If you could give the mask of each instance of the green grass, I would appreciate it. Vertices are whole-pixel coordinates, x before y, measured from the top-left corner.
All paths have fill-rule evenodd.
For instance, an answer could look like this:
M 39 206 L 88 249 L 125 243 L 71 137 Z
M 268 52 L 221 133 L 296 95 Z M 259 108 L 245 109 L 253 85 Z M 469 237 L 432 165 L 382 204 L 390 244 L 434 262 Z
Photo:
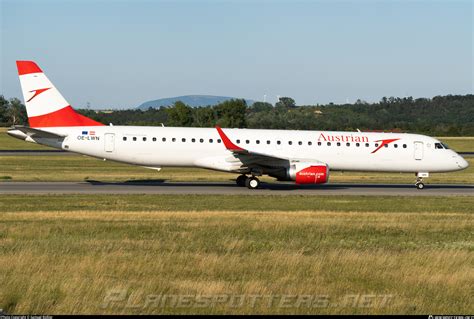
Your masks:
M 313 211 L 318 210 L 340 212 L 411 212 L 457 212 L 470 213 L 474 204 L 474 196 L 432 197 L 421 200 L 412 196 L 399 197 L 389 196 L 380 196 L 375 200 L 373 196 L 345 196 L 341 198 L 334 196 L 325 197 L 321 196 L 290 195 L 286 196 L 272 195 L 249 196 L 243 195 L 105 195 L 77 195 L 30 195 L 26 197 L 22 195 L 0 195 L 0 211 L 21 212 L 55 211 L 60 209 L 62 211 L 152 211 L 215 211 L 226 210 L 245 211 L 249 210 L 258 211 Z
M 365 197 L 320 198 L 300 196 L 279 197 L 275 196 L 158 196 L 150 195 L 102 196 L 77 195 L 73 196 L 0 196 L 0 307 L 9 313 L 137 314 L 186 313 L 240 314 L 250 313 L 383 314 L 470 313 L 474 311 L 471 286 L 474 276 L 474 221 L 471 208 L 474 204 L 473 197 L 444 197 L 424 199 L 409 197 L 383 197 L 376 199 Z M 162 306 L 145 302 L 161 294 L 183 296 L 195 301 L 195 295 L 219 299 L 231 296 L 247 296 L 242 306 L 234 307 L 225 302 L 199 307 L 194 302 L 188 307 Z M 362 302 L 340 304 L 350 296 L 389 297 L 389 302 L 364 307 Z M 296 305 L 296 296 L 321 296 L 330 303 L 314 308 Z M 254 295 L 273 296 L 276 302 L 270 306 L 264 301 L 252 307 L 248 298 Z M 114 293 L 125 293 L 114 302 L 106 304 L 106 297 Z M 287 307 L 280 307 L 281 296 L 287 296 Z

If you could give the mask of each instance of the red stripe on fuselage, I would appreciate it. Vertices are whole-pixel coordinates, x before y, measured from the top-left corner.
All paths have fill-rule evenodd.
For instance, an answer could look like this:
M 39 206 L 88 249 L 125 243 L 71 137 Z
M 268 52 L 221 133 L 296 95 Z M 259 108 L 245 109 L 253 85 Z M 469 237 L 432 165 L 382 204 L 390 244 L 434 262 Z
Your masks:
M 47 114 L 38 116 L 30 117 L 28 119 L 31 127 L 57 127 L 80 126 L 104 126 L 104 124 L 95 121 L 82 115 L 75 112 L 71 106 L 67 106 L 57 111 Z
M 34 73 L 42 73 L 42 71 L 35 62 L 29 61 L 16 61 L 18 72 L 19 75 L 29 74 Z

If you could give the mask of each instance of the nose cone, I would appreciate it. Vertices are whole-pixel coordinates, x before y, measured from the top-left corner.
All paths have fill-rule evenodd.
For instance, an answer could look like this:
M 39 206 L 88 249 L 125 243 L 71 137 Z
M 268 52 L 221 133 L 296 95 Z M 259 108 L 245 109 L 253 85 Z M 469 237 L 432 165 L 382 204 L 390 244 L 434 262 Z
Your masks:
M 467 169 L 465 168 L 469 167 L 469 162 L 466 161 L 463 157 L 459 156 L 458 164 L 461 170 L 462 169 Z

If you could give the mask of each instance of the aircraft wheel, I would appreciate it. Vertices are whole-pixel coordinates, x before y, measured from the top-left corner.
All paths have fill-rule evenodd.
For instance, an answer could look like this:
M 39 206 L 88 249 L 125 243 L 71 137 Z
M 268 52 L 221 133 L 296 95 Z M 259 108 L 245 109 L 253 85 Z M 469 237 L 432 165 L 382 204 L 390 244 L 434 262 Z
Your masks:
M 420 183 L 422 182 L 418 183 L 414 186 L 418 187 L 416 188 L 420 190 L 424 189 L 425 186 L 424 183 Z
M 252 189 L 257 189 L 259 187 L 260 183 L 259 179 L 255 177 L 251 177 L 247 178 L 245 183 L 247 188 Z
M 246 186 L 246 182 L 247 176 L 245 175 L 241 175 L 237 177 L 236 182 L 237 185 L 242 187 Z

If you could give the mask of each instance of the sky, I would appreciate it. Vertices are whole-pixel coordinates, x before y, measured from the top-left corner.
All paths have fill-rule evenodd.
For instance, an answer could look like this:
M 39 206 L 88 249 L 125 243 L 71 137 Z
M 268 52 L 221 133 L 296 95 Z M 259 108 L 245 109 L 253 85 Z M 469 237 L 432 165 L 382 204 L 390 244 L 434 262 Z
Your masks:
M 474 81 L 473 56 L 473 1 L 216 1 L 76 0 L 41 0 L 0 0 L 1 21 L 0 48 L 0 95 L 22 98 L 15 60 L 35 60 L 73 107 L 82 108 L 89 103 L 92 108 L 130 108 L 152 99 L 194 94 L 232 96 L 274 103 L 279 95 L 295 98 L 297 105 L 353 102 L 358 99 L 374 102 L 385 96 L 431 97 L 448 94 L 472 94 Z

